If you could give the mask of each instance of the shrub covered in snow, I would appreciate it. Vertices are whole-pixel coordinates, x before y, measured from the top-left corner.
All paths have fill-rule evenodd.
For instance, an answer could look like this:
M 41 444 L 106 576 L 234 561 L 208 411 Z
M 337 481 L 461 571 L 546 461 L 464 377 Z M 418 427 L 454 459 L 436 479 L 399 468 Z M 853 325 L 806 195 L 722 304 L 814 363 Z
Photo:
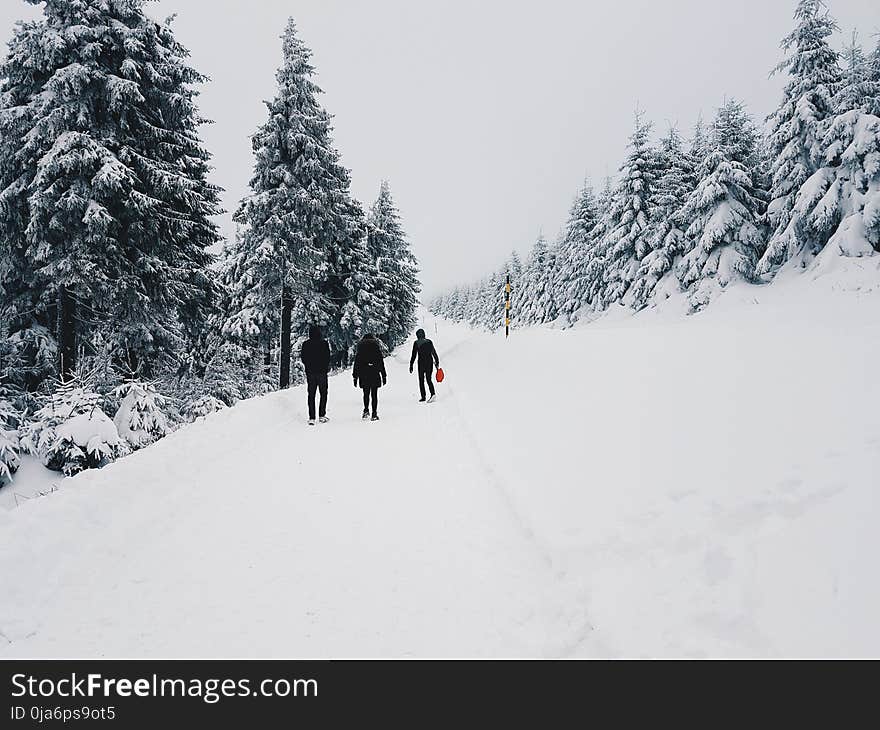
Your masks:
M 121 438 L 113 422 L 100 407 L 101 396 L 79 381 L 75 379 L 60 386 L 22 429 L 20 435 L 22 447 L 40 458 L 46 467 L 72 475 L 85 469 L 99 467 L 131 452 L 125 439 Z
M 118 386 L 114 391 L 114 395 L 121 401 L 113 420 L 120 437 L 124 438 L 133 449 L 138 449 L 153 443 L 167 434 L 169 430 L 168 420 L 165 413 L 166 400 L 151 384 L 134 381 Z
M 204 395 L 186 404 L 182 410 L 182 416 L 189 422 L 193 422 L 197 420 L 227 407 L 223 402 L 211 395 Z
M 20 466 L 18 427 L 19 415 L 12 403 L 4 398 L 2 390 L 0 393 L 0 486 L 9 481 Z

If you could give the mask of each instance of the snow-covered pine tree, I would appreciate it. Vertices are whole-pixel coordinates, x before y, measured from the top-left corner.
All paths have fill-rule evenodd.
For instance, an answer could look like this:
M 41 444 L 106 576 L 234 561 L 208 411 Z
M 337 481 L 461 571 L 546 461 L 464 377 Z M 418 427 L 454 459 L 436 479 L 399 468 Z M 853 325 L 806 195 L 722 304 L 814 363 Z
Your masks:
M 657 171 L 656 155 L 649 142 L 651 124 L 643 120 L 641 113 L 637 112 L 635 118 L 635 128 L 630 138 L 627 157 L 621 168 L 621 178 L 614 192 L 610 208 L 608 221 L 603 226 L 602 237 L 597 253 L 602 257 L 602 280 L 599 289 L 590 301 L 602 308 L 623 299 L 637 273 L 642 260 L 649 250 L 647 237 L 650 220 L 650 207 Z
M 519 295 L 517 299 L 519 324 L 526 325 L 538 324 L 548 321 L 552 318 L 554 308 L 552 304 L 553 258 L 550 253 L 550 249 L 543 235 L 540 235 L 530 253 L 524 268 L 519 288 Z M 549 303 L 550 307 L 549 312 L 546 308 Z
M 368 221 L 368 247 L 375 264 L 381 286 L 380 294 L 386 308 L 386 312 L 381 328 L 373 329 L 385 342 L 392 349 L 404 342 L 415 324 L 418 299 L 421 288 L 418 278 L 418 264 L 400 222 L 400 215 L 391 195 L 390 186 L 387 181 L 382 181 L 379 196 L 372 207 Z
M 709 151 L 709 136 L 701 113 L 694 126 L 693 134 L 691 138 L 689 151 L 694 165 L 695 171 L 706 157 Z
M 757 159 L 755 144 L 756 137 L 750 121 L 738 102 L 731 100 L 719 109 L 711 140 L 712 148 L 698 169 L 699 182 L 682 209 L 680 218 L 691 221 L 685 234 L 690 241 L 687 253 L 675 268 L 683 288 L 688 289 L 691 305 L 696 309 L 708 303 L 718 290 L 734 280 L 753 280 L 756 261 L 763 242 L 761 223 L 761 200 L 755 189 L 753 172 L 748 163 Z
M 677 259 L 685 250 L 685 223 L 681 213 L 688 198 L 696 187 L 696 171 L 693 159 L 684 147 L 684 142 L 676 127 L 671 127 L 668 133 L 660 142 L 658 153 L 660 167 L 655 185 L 652 206 L 655 212 L 647 236 L 651 249 L 642 260 L 634 281 L 627 296 L 627 300 L 636 310 L 646 306 L 660 280 L 672 270 Z
M 615 182 L 611 176 L 606 176 L 602 190 L 597 198 L 597 208 L 599 215 L 599 219 L 589 236 L 588 251 L 582 282 L 582 304 L 587 305 L 592 311 L 599 311 L 604 307 L 601 295 L 605 284 L 604 277 L 606 252 L 604 246 L 605 237 L 612 228 L 616 187 Z M 570 320 L 574 321 L 576 314 L 568 316 Z
M 558 248 L 555 279 L 553 285 L 558 303 L 558 312 L 573 321 L 577 311 L 588 302 L 588 296 L 591 289 L 587 276 L 595 242 L 592 233 L 600 219 L 599 208 L 592 186 L 585 180 L 584 185 L 572 203 L 568 220 Z
M 113 393 L 119 400 L 119 406 L 113 420 L 120 437 L 125 438 L 133 450 L 147 446 L 164 437 L 169 431 L 168 420 L 165 413 L 166 399 L 158 393 L 154 385 L 150 383 L 135 381 L 130 381 L 118 386 Z
M 506 262 L 501 273 L 497 278 L 499 290 L 503 299 L 503 289 L 509 276 L 512 291 L 511 295 L 510 328 L 519 327 L 522 311 L 522 305 L 524 304 L 523 279 L 524 267 L 518 253 L 514 249 Z M 492 328 L 493 319 L 489 316 L 486 327 Z M 503 312 L 498 316 L 503 324 L 505 316 Z M 490 304 L 489 312 L 493 311 Z M 488 299 L 487 303 L 492 302 Z
M 219 327 L 223 339 L 249 352 L 266 366 L 271 360 L 271 353 L 277 340 L 280 326 L 280 280 L 276 258 L 276 252 L 271 245 L 258 245 L 251 235 L 245 236 L 242 228 L 237 228 L 234 240 L 225 244 L 221 258 L 221 276 L 222 294 L 220 302 L 222 317 Z M 216 342 L 211 354 L 220 347 L 222 343 Z
M 710 152 L 717 146 L 723 147 L 727 156 L 732 160 L 738 162 L 753 172 L 759 167 L 761 158 L 760 134 L 742 102 L 734 98 L 724 100 L 723 104 L 718 108 L 712 127 L 709 143 L 711 145 Z
M 808 242 L 800 216 L 793 215 L 795 200 L 801 187 L 818 168 L 824 156 L 822 143 L 828 119 L 835 113 L 834 97 L 841 81 L 838 54 L 829 46 L 827 39 L 837 27 L 822 0 L 800 0 L 795 11 L 796 28 L 782 40 L 782 48 L 790 54 L 777 67 L 776 71 L 786 71 L 790 78 L 785 88 L 781 105 L 770 118 L 769 151 L 772 161 L 772 182 L 767 216 L 773 232 L 766 251 L 758 264 L 758 273 L 767 273 L 796 256 Z
M 825 164 L 800 188 L 794 210 L 803 220 L 817 252 L 824 248 L 821 255 L 863 256 L 880 250 L 880 118 L 857 109 L 835 116 L 822 142 L 826 150 Z
M 559 316 L 559 310 L 557 298 L 557 267 L 558 245 L 548 245 L 544 259 L 544 265 L 539 269 L 541 276 L 535 280 L 533 304 L 533 317 L 536 323 L 547 323 L 556 320 Z
M 210 305 L 213 289 L 207 249 L 220 238 L 211 217 L 219 212 L 219 189 L 207 182 L 209 155 L 199 140 L 195 85 L 206 79 L 186 63 L 188 52 L 176 40 L 170 26 L 148 19 L 143 11 L 144 0 L 44 0 L 42 21 L 18 25 L 0 72 L 0 139 L 7 140 L 0 148 L 3 190 L 0 194 L 0 241 L 13 258 L 0 267 L 1 310 L 11 310 L 17 330 L 36 324 L 59 331 L 60 373 L 66 378 L 74 371 L 79 342 L 99 330 L 127 369 L 149 372 L 162 354 L 181 350 L 186 336 L 201 328 Z M 34 305 L 30 321 L 21 312 L 24 301 Z
M 841 114 L 856 109 L 869 110 L 872 103 L 868 62 L 858 38 L 858 32 L 854 30 L 850 39 L 844 48 L 840 58 L 843 67 L 841 82 L 834 98 L 835 114 Z
M 503 290 L 508 269 L 506 265 L 502 270 L 494 272 L 482 280 L 473 303 L 471 314 L 469 321 L 473 327 L 478 327 L 492 331 L 502 326 L 504 317 L 503 310 Z M 511 297 L 515 305 L 515 294 Z
M 248 197 L 243 200 L 234 217 L 244 228 L 231 253 L 228 281 L 232 292 L 229 317 L 223 329 L 228 333 L 258 340 L 265 350 L 275 331 L 281 331 L 280 387 L 289 385 L 292 320 L 296 318 L 301 329 L 313 322 L 323 326 L 335 352 L 344 356 L 357 337 L 362 321 L 357 300 L 363 277 L 370 275 L 363 212 L 350 195 L 350 176 L 332 142 L 331 117 L 317 100 L 321 91 L 312 79 L 315 70 L 311 63 L 311 52 L 298 37 L 295 22 L 290 18 L 283 36 L 283 63 L 276 76 L 278 88 L 275 98 L 266 103 L 269 118 L 252 137 L 256 160 Z
M 519 281 L 522 277 L 524 268 L 522 262 L 518 253 L 514 249 L 505 265 L 505 274 L 509 274 L 512 282 Z
M 478 293 L 477 284 L 474 283 L 464 288 L 459 290 L 459 296 L 453 302 L 453 317 L 455 321 L 461 322 L 468 321 L 472 307 Z
M 752 183 L 752 193 L 761 222 L 760 229 L 762 237 L 758 250 L 759 259 L 764 252 L 767 234 L 765 221 L 769 197 L 770 175 L 767 149 L 763 142 L 762 136 L 742 102 L 732 98 L 725 101 L 718 110 L 712 129 L 713 140 L 724 148 L 728 158 L 743 165 L 751 173 Z
M 875 48 L 866 61 L 866 111 L 875 116 L 880 117 L 880 34 L 878 34 Z
M 18 430 L 20 419 L 20 414 L 11 401 L 6 398 L 4 388 L 0 384 L 0 486 L 11 480 L 14 473 L 18 470 L 20 462 Z
M 345 229 L 346 233 L 331 241 L 327 258 L 328 266 L 318 282 L 318 290 L 330 300 L 340 305 L 338 318 L 324 327 L 332 348 L 337 342 L 337 364 L 347 365 L 353 358 L 357 343 L 363 333 L 363 314 L 360 310 L 359 301 L 361 291 L 374 291 L 375 262 L 371 260 L 366 241 L 366 216 L 360 203 L 352 198 L 346 187 L 346 195 L 341 209 L 347 224 Z M 297 311 L 309 312 L 310 300 L 306 297 L 300 297 Z

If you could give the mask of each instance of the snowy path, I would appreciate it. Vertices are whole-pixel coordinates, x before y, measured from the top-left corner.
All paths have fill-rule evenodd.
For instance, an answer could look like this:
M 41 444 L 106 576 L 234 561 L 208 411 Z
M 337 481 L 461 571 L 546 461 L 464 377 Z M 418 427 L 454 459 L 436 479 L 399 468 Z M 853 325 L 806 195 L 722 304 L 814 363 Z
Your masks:
M 389 386 L 380 390 L 380 423 L 360 421 L 360 395 L 347 374 L 331 379 L 330 423 L 307 429 L 302 388 L 246 403 L 172 436 L 151 449 L 101 471 L 82 475 L 73 486 L 18 511 L 42 508 L 42 519 L 61 519 L 68 512 L 84 529 L 50 547 L 57 550 L 46 575 L 4 587 L 0 631 L 15 641 L 0 651 L 9 655 L 159 656 L 561 655 L 580 644 L 590 627 L 581 605 L 561 593 L 548 558 L 512 512 L 501 487 L 473 464 L 481 461 L 478 447 L 466 436 L 455 397 L 441 389 L 443 400 L 430 405 L 416 403 L 416 379 L 408 374 L 404 354 L 388 362 Z M 13 541 L 51 540 L 34 524 L 4 533 Z M 23 603 L 35 608 L 25 619 L 10 614 Z M 132 488 L 114 489 L 121 478 Z
M 346 374 L 331 380 L 330 424 L 307 428 L 303 389 L 253 399 L 191 426 L 111 466 L 63 481 L 58 492 L 0 513 L 0 656 L 875 656 L 880 654 L 880 582 L 876 581 L 880 515 L 880 272 L 876 257 L 818 279 L 733 292 L 703 315 L 686 319 L 671 313 L 607 320 L 566 332 L 539 329 L 515 332 L 509 341 L 440 322 L 437 343 L 448 378 L 435 405 L 418 404 L 416 379 L 406 369 L 406 347 L 389 364 L 389 386 L 380 390 L 380 423 L 361 422 L 360 394 Z

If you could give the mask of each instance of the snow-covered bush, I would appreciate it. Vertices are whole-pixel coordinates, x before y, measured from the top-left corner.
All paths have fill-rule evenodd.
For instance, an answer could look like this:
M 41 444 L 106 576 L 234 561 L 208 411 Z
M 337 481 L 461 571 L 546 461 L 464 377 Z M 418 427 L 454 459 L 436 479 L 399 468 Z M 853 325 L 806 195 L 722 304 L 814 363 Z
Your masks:
M 151 444 L 163 437 L 169 432 L 168 420 L 165 413 L 166 399 L 158 393 L 152 384 L 134 381 L 118 386 L 114 391 L 114 395 L 121 401 L 113 420 L 120 437 L 124 438 L 133 449 L 138 449 Z
M 130 448 L 125 439 L 121 438 L 113 422 L 100 407 L 101 396 L 79 381 L 75 379 L 59 386 L 57 390 L 49 396 L 45 403 L 22 428 L 20 434 L 21 446 L 38 457 L 47 468 L 73 475 L 85 469 L 99 467 L 130 452 Z
M 193 422 L 197 420 L 227 407 L 223 402 L 211 395 L 204 395 L 186 404 L 182 410 L 182 416 L 189 422 Z
M 219 341 L 211 352 L 206 364 L 200 387 L 202 394 L 208 394 L 218 399 L 228 406 L 232 406 L 240 400 L 264 393 L 271 389 L 273 385 L 277 385 L 277 377 L 273 379 L 267 378 L 262 358 L 254 351 L 234 341 Z M 292 362 L 292 383 L 297 383 L 296 367 L 299 360 Z M 191 395 L 187 400 L 195 400 Z
M 20 466 L 18 427 L 19 415 L 12 403 L 4 398 L 2 391 L 0 391 L 0 486 L 9 481 Z

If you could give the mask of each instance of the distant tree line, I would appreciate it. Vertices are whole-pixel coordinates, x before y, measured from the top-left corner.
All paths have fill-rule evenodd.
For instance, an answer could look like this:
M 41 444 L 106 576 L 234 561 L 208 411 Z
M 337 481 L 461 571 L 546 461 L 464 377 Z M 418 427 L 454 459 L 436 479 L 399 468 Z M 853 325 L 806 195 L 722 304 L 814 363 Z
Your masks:
M 600 313 L 616 303 L 638 310 L 674 295 L 683 295 L 694 311 L 705 306 L 732 281 L 762 283 L 771 280 L 782 267 L 805 268 L 821 255 L 863 256 L 880 250 L 880 40 L 869 54 L 862 49 L 855 34 L 840 52 L 827 41 L 837 27 L 822 0 L 800 0 L 795 11 L 795 29 L 781 42 L 787 56 L 775 69 L 788 77 L 780 107 L 769 117 L 763 134 L 739 100 L 725 100 L 708 126 L 699 120 L 688 140 L 674 127 L 653 143 L 650 123 L 638 112 L 618 180 L 607 179 L 598 196 L 587 182 L 576 196 L 565 229 L 553 244 L 540 237 L 523 266 L 515 254 L 498 272 L 437 297 L 429 306 L 435 313 L 480 327 L 499 328 L 503 322 L 502 289 L 508 272 L 514 280 L 514 322 L 523 325 L 556 321 L 566 324 Z

